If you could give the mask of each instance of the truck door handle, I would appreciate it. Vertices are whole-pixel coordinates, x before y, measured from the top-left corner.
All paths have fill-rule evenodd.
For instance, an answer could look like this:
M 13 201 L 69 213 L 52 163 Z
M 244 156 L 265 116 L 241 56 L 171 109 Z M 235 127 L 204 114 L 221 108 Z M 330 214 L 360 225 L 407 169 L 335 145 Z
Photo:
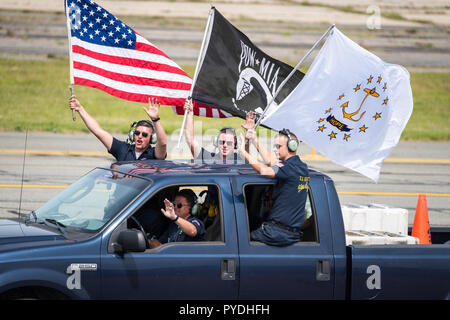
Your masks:
M 316 266 L 316 280 L 319 281 L 330 281 L 331 267 L 331 265 L 330 260 L 318 260 Z
M 235 259 L 222 259 L 221 264 L 221 279 L 224 280 L 235 280 L 235 274 L 236 268 Z

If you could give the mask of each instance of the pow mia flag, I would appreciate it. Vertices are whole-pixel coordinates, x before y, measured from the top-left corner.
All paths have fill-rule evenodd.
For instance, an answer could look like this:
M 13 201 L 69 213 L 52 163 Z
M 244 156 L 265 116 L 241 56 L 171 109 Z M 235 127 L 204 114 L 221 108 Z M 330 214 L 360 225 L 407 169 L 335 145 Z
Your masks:
M 245 34 L 241 32 L 229 22 L 213 7 L 213 11 L 204 51 L 199 70 L 192 95 L 192 99 L 197 102 L 221 109 L 235 116 L 245 118 L 246 112 L 253 111 L 258 115 L 262 114 L 267 106 L 272 100 L 279 86 L 294 68 L 267 55 L 252 43 Z M 303 78 L 304 74 L 297 70 L 286 83 L 276 97 L 271 106 L 277 106 Z

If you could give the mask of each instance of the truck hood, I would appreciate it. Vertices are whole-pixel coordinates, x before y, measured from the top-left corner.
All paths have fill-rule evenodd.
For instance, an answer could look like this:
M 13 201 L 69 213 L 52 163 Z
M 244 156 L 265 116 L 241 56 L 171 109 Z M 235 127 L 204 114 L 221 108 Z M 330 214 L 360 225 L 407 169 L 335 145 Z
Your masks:
M 26 224 L 20 221 L 16 221 L 7 219 L 0 219 L 0 246 L 2 246 L 10 244 L 27 243 L 31 242 L 36 244 L 43 241 L 50 241 L 67 240 L 57 230 L 53 231 L 46 228 L 41 225 L 34 224 Z

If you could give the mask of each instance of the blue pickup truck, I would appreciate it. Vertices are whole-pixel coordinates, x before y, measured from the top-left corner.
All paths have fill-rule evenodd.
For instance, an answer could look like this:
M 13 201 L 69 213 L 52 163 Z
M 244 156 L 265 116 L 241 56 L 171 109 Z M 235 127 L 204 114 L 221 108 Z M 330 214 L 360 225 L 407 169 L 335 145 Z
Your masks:
M 267 202 L 274 180 L 262 177 L 247 165 L 216 165 L 173 160 L 118 163 L 92 170 L 24 219 L 0 220 L 0 299 L 34 298 L 41 299 L 198 299 L 252 300 L 269 299 L 450 299 L 450 257 L 449 232 L 431 235 L 441 242 L 429 245 L 346 245 L 344 225 L 339 201 L 333 181 L 322 173 L 311 170 L 310 175 L 306 217 L 302 241 L 288 247 L 274 247 L 249 240 L 249 233 L 260 224 L 268 210 Z M 160 211 L 164 198 L 173 199 L 174 194 L 182 188 L 191 188 L 198 196 L 198 218 L 205 222 L 206 240 L 194 242 L 170 242 L 153 249 L 149 248 L 147 238 L 161 235 L 168 222 Z

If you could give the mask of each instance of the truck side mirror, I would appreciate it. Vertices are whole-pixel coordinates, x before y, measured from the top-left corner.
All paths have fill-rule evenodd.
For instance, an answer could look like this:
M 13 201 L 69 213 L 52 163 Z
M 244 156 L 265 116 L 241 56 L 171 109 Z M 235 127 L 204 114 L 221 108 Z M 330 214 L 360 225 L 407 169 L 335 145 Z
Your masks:
M 114 253 L 137 252 L 144 252 L 147 246 L 145 238 L 143 234 L 140 230 L 132 229 L 128 229 L 126 230 L 122 230 L 119 234 L 117 239 L 117 243 L 112 244 L 114 249 Z

